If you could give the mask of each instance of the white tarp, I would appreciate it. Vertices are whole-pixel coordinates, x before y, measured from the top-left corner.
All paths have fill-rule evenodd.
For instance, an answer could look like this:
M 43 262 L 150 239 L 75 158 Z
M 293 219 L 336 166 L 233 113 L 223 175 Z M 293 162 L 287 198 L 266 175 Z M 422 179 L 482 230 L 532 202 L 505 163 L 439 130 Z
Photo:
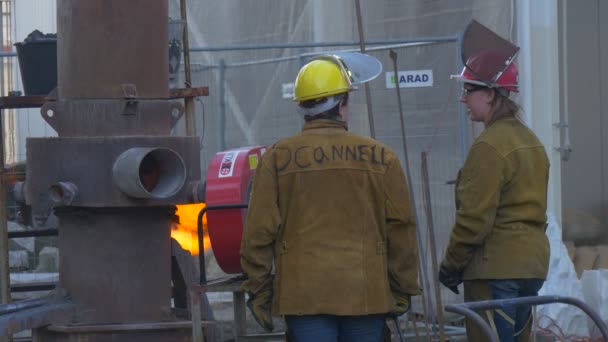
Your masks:
M 549 271 L 546 281 L 538 295 L 555 295 L 572 297 L 585 301 L 581 282 L 577 277 L 573 264 L 570 258 L 566 247 L 561 238 L 561 228 L 553 215 L 548 214 L 548 227 L 546 233 L 549 239 L 551 252 Z M 588 321 L 587 315 L 575 306 L 567 304 L 555 303 L 537 307 L 536 314 L 539 327 L 543 329 L 549 330 L 556 336 L 563 338 L 574 336 L 589 336 Z
M 608 322 L 608 269 L 601 269 L 599 270 L 587 270 L 583 272 L 581 279 L 582 287 L 586 302 L 592 309 L 596 311 L 604 322 Z M 600 337 L 601 335 L 595 323 L 589 318 L 589 325 L 590 335 L 595 338 Z

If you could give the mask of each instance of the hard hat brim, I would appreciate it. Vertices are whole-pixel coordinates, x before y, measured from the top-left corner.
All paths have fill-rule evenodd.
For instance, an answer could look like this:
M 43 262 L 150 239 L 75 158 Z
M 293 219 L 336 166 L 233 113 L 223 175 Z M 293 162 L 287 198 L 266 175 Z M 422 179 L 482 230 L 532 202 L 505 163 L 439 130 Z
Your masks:
M 460 82 L 465 83 L 469 83 L 473 84 L 487 87 L 491 87 L 492 86 L 481 81 L 475 80 L 471 80 L 462 76 L 463 75 L 452 75 L 451 74 L 450 79 L 455 79 Z
M 298 114 L 303 115 L 308 115 L 313 116 L 324 112 L 329 110 L 339 104 L 343 97 L 338 95 L 330 96 L 327 97 L 327 100 L 315 106 L 310 108 L 306 108 L 298 105 L 297 110 Z

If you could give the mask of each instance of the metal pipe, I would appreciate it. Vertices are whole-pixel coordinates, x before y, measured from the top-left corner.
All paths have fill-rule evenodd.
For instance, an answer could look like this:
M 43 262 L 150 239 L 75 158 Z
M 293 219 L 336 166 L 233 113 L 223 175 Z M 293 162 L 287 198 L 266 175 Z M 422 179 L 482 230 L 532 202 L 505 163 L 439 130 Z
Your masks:
M 18 238 L 35 237 L 50 236 L 57 236 L 58 234 L 58 229 L 52 228 L 54 229 L 42 229 L 38 230 L 20 231 L 16 231 L 10 232 L 8 233 L 8 237 L 9 239 Z
M 485 330 L 492 331 L 488 325 L 475 311 L 480 311 L 493 309 L 507 306 L 538 305 L 554 303 L 561 303 L 570 304 L 576 306 L 586 313 L 596 324 L 603 336 L 604 341 L 608 341 L 608 328 L 598 313 L 584 302 L 578 299 L 572 297 L 558 296 L 531 296 L 529 297 L 524 297 L 496 300 L 489 300 L 447 305 L 445 307 L 446 311 L 458 313 L 472 319 L 481 327 Z
M 199 212 L 197 219 L 197 228 L 199 251 L 200 277 L 200 285 L 206 285 L 207 281 L 206 276 L 205 262 L 204 251 L 204 243 L 203 226 L 202 219 L 205 214 L 210 210 L 235 209 L 243 209 L 248 207 L 248 204 L 228 204 L 224 205 L 207 206 L 205 207 Z
M 216 45 L 193 47 L 189 50 L 193 52 L 208 51 L 223 51 L 246 50 L 269 49 L 292 49 L 305 48 L 324 47 L 347 46 L 356 46 L 361 44 L 357 41 L 335 41 L 333 42 L 315 42 L 293 43 L 263 44 L 244 44 L 222 45 Z M 366 45 L 381 45 L 405 43 L 434 42 L 453 42 L 459 39 L 455 36 L 441 36 L 436 37 L 409 39 L 396 39 L 370 40 L 366 41 Z
M 499 342 L 498 338 L 493 332 L 490 326 L 486 323 L 484 319 L 474 311 L 467 307 L 452 305 L 448 305 L 444 308 L 448 311 L 460 314 L 470 319 L 478 326 L 482 329 L 483 333 L 487 336 L 489 341 L 494 342 Z
M 50 291 L 51 290 L 55 289 L 57 287 L 57 283 L 50 282 L 46 282 L 44 283 L 33 284 L 27 285 L 21 285 L 11 286 L 11 293 L 24 292 Z
M 0 304 L 4 304 L 9 303 L 11 299 L 10 292 L 10 276 L 9 261 L 8 238 L 8 233 L 6 211 L 6 203 L 5 174 L 4 147 L 4 116 L 0 116 Z
M 374 123 L 372 107 L 371 92 L 369 82 L 366 82 L 364 86 L 365 90 L 368 119 L 370 131 L 370 136 L 375 139 L 375 127 Z M 357 21 L 359 40 L 360 49 L 361 53 L 365 53 L 365 42 L 361 11 L 360 0 L 355 0 L 355 4 Z
M 302 48 L 325 47 L 352 46 L 360 45 L 359 41 L 336 41 L 332 42 L 318 42 L 296 43 L 259 44 L 237 44 L 221 45 L 195 46 L 188 49 L 191 52 L 232 51 L 243 50 L 278 49 L 297 49 Z M 434 37 L 410 39 L 395 39 L 373 40 L 367 40 L 365 45 L 380 45 L 401 44 L 432 43 L 453 42 L 458 41 L 458 36 L 441 36 L 439 37 Z M 10 51 L 8 52 L 0 52 L 0 57 L 17 57 L 16 51 Z
M 55 204 L 60 205 L 70 205 L 78 193 L 78 187 L 74 183 L 70 182 L 59 182 L 52 185 L 49 189 L 49 197 Z
M 19 311 L 26 309 L 37 307 L 47 304 L 50 301 L 46 298 L 38 298 L 36 299 L 24 300 L 6 304 L 0 305 L 0 315 L 3 315 Z
M 113 179 L 118 188 L 127 195 L 137 198 L 167 198 L 174 195 L 181 190 L 187 177 L 186 172 L 186 164 L 180 155 L 175 151 L 169 148 L 159 148 L 135 147 L 127 150 L 117 157 L 112 168 Z

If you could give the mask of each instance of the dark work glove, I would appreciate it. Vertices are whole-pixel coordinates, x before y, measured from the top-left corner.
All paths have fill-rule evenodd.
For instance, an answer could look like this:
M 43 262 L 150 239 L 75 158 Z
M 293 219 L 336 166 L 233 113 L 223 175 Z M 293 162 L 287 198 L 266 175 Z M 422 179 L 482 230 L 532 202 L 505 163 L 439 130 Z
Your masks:
M 249 293 L 249 298 L 247 302 L 247 306 L 250 310 L 254 318 L 259 325 L 267 332 L 272 332 L 273 326 L 271 311 L 272 303 L 272 289 L 264 290 L 254 294 Z
M 393 292 L 392 293 L 393 297 L 395 301 L 396 305 L 395 309 L 389 313 L 390 318 L 391 317 L 398 317 L 408 312 L 410 308 L 411 298 L 411 296 L 407 294 L 400 294 Z
M 459 294 L 458 285 L 463 282 L 461 272 L 456 272 L 450 271 L 444 267 L 443 263 L 440 267 L 439 276 L 439 281 L 445 286 L 451 290 L 454 294 Z

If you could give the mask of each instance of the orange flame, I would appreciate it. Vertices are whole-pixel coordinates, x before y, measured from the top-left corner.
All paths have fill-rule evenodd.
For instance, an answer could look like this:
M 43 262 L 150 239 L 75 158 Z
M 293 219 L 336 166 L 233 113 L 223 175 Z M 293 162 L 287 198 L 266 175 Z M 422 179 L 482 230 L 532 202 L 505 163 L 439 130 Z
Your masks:
M 182 248 L 190 251 L 192 255 L 198 255 L 199 253 L 198 237 L 197 232 L 197 220 L 199 212 L 205 207 L 205 203 L 197 203 L 191 204 L 177 205 L 177 209 L 176 214 L 179 218 L 179 223 L 175 223 L 172 227 L 171 232 L 171 237 L 178 241 Z M 203 218 L 203 233 L 204 231 L 203 247 L 205 251 L 211 246 L 207 230 L 207 224 L 206 215 Z

